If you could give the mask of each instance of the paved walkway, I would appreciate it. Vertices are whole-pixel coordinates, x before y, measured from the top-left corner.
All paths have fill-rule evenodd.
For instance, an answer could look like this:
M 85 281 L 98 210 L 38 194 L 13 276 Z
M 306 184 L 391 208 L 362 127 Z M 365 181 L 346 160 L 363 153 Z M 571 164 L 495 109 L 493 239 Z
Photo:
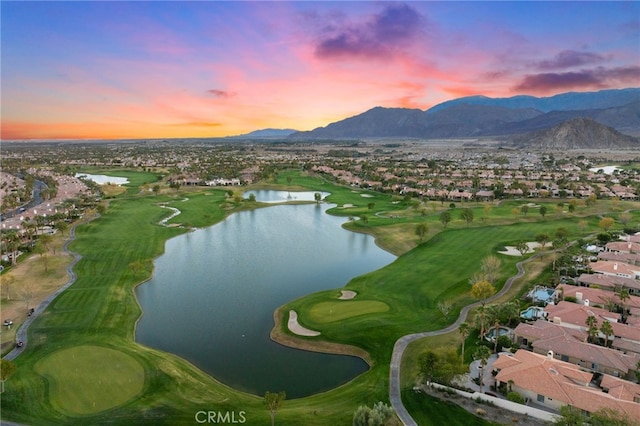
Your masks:
M 467 306 L 462 309 L 459 316 L 455 322 L 445 328 L 439 330 L 406 335 L 398 339 L 395 344 L 393 349 L 390 367 L 390 387 L 389 396 L 391 404 L 402 423 L 406 426 L 417 426 L 417 424 L 404 406 L 401 399 L 400 373 L 401 361 L 406 347 L 412 342 L 421 338 L 445 334 L 456 330 L 459 326 L 467 317 L 470 310 L 480 305 L 482 302 L 476 302 Z M 515 280 L 522 277 L 525 273 L 523 263 L 530 261 L 539 255 L 535 255 L 525 260 L 516 264 L 518 273 L 508 279 L 502 289 L 485 302 L 493 301 L 505 294 L 511 287 Z
M 3 358 L 7 360 L 13 360 L 19 356 L 26 347 L 28 342 L 27 332 L 28 328 L 38 315 L 42 313 L 56 297 L 72 285 L 75 281 L 77 276 L 73 270 L 73 268 L 81 258 L 79 254 L 71 252 L 68 248 L 68 246 L 75 238 L 75 229 L 77 225 L 74 225 L 70 228 L 69 237 L 65 242 L 63 246 L 63 251 L 70 254 L 74 257 L 72 261 L 67 267 L 67 272 L 69 276 L 69 281 L 42 301 L 34 311 L 31 316 L 28 316 L 16 333 L 16 341 L 22 341 L 24 345 L 20 348 L 16 347 Z

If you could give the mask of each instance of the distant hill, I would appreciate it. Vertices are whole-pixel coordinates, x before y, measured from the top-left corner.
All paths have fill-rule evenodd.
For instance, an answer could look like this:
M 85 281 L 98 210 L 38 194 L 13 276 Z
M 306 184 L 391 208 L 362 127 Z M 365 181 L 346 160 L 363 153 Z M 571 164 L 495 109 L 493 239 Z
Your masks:
M 426 111 L 415 109 L 376 107 L 358 115 L 309 131 L 292 133 L 289 138 L 295 140 L 330 139 L 391 138 L 456 138 L 490 136 L 507 136 L 547 129 L 574 118 L 590 118 L 602 124 L 631 135 L 640 135 L 640 88 L 625 89 L 583 93 L 568 93 L 546 98 L 538 98 L 531 96 L 517 96 L 510 98 L 490 98 L 479 96 L 462 98 L 443 103 Z
M 292 129 L 279 129 L 267 128 L 269 129 L 264 129 L 253 131 L 249 133 L 235 136 L 230 136 L 227 138 L 236 139 L 270 139 L 285 138 L 299 131 Z
M 574 110 L 604 109 L 628 104 L 640 101 L 640 88 L 628 88 L 624 89 L 603 90 L 595 92 L 570 92 L 549 97 L 538 97 L 522 95 L 508 98 L 491 98 L 484 96 L 475 96 L 459 98 L 441 103 L 429 109 L 431 113 L 460 104 L 495 106 L 500 106 L 508 108 L 532 108 L 544 112 Z
M 523 135 L 516 136 L 511 140 L 515 146 L 530 148 L 557 150 L 582 149 L 610 149 L 636 147 L 640 149 L 640 139 L 623 134 L 611 127 L 605 126 L 590 118 L 574 118 L 551 128 Z

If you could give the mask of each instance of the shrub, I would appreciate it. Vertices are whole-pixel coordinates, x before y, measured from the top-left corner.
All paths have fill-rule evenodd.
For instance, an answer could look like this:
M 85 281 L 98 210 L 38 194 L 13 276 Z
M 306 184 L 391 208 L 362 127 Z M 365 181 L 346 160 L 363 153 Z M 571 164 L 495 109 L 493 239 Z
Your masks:
M 519 393 L 512 391 L 507 394 L 507 400 L 520 404 L 524 404 L 525 400 Z
M 475 411 L 478 416 L 485 416 L 487 414 L 486 410 L 485 410 L 481 408 L 477 408 Z

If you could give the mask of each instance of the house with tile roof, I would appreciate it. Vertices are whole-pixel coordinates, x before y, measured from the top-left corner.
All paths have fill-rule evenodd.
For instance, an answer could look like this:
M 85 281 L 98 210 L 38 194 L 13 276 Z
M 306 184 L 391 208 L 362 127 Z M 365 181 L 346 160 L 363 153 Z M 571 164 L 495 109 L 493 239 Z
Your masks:
M 545 356 L 520 349 L 515 354 L 507 353 L 501 353 L 493 365 L 497 385 L 506 384 L 511 384 L 511 389 L 527 399 L 552 410 L 559 410 L 562 406 L 569 405 L 588 413 L 593 413 L 604 408 L 609 408 L 620 412 L 631 418 L 636 419 L 640 418 L 640 403 L 636 402 L 636 388 L 632 386 L 624 387 L 624 384 L 608 379 L 604 382 L 609 388 L 601 388 L 592 383 L 593 373 L 583 371 L 578 366 L 554 359 L 552 353 Z
M 605 245 L 606 251 L 618 252 L 623 253 L 640 253 L 640 243 L 631 241 L 613 241 L 615 242 L 610 242 Z
M 618 276 L 599 274 L 582 274 L 578 277 L 577 281 L 579 285 L 588 287 L 603 288 L 613 291 L 619 288 L 627 289 L 630 294 L 640 295 L 640 280 Z
M 605 251 L 598 253 L 598 259 L 603 260 L 626 263 L 632 265 L 636 266 L 640 266 L 640 252 L 636 253 L 626 253 L 615 251 Z
M 594 273 L 633 279 L 640 280 L 640 267 L 621 262 L 602 260 L 590 264 L 589 267 Z

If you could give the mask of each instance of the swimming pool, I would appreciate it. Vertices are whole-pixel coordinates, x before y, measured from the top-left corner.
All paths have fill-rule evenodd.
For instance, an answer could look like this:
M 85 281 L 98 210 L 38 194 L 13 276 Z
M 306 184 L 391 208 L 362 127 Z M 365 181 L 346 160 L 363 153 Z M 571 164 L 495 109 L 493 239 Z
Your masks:
M 529 320 L 535 319 L 542 318 L 546 317 L 546 313 L 543 308 L 537 307 L 529 307 L 529 308 L 523 311 L 521 311 L 520 316 L 521 318 Z

